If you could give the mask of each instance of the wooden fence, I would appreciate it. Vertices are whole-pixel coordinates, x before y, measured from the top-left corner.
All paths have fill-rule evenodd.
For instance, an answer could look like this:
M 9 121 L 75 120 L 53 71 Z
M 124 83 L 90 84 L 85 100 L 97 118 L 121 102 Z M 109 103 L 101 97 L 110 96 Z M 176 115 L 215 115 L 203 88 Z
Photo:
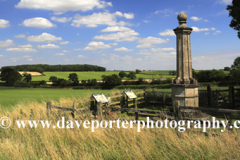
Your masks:
M 73 103 L 73 107 L 71 108 L 61 107 L 52 105 L 51 102 L 47 102 L 46 106 L 47 110 L 47 115 L 49 115 L 49 112 L 50 114 L 52 108 L 65 111 L 71 111 L 71 114 L 73 118 L 75 118 L 76 112 L 85 112 L 90 110 L 89 107 L 82 108 L 80 109 L 76 109 L 76 102 L 78 101 L 74 101 Z

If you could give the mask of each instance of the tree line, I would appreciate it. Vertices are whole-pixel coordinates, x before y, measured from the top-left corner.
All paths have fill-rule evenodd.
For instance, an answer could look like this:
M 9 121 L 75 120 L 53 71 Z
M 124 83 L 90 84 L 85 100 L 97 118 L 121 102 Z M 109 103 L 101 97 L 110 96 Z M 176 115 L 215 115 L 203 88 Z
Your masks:
M 1 71 L 5 69 L 3 68 L 10 68 L 8 67 L 15 69 L 17 71 L 34 71 L 42 73 L 45 71 L 106 71 L 106 68 L 104 67 L 99 66 L 95 65 L 81 64 L 83 65 L 78 64 L 70 65 L 57 65 L 39 64 L 35 64 L 31 65 L 25 65 L 9 66 L 5 66 L 1 68 Z

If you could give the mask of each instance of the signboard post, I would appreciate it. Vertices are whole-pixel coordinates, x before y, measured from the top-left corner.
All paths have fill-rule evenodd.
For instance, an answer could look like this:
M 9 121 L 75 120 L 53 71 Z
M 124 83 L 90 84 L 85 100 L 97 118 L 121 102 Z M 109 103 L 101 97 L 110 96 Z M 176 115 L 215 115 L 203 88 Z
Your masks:
M 95 114 L 96 116 L 96 114 L 101 116 L 102 118 L 102 105 L 100 104 L 105 104 L 110 102 L 108 100 L 103 93 L 100 93 L 96 94 L 92 94 L 92 96 L 96 103 L 94 103 L 93 109 L 94 107 Z
M 128 99 L 133 99 L 134 105 L 135 107 L 133 108 L 137 109 L 137 102 L 136 98 L 137 98 L 136 94 L 131 90 L 126 90 L 128 91 L 124 91 L 125 94 L 127 98 L 126 97 L 126 102 L 127 104 L 126 105 L 128 109 Z M 136 113 L 135 112 L 136 118 L 138 113 L 137 112 Z M 128 115 L 128 112 L 127 113 Z

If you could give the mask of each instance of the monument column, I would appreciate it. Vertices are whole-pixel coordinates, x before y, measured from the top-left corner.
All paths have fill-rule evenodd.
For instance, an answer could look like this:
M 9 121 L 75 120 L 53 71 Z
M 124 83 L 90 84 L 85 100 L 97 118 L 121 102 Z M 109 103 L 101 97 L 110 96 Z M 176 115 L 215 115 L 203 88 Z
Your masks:
M 187 15 L 183 12 L 181 12 L 178 16 L 179 25 L 174 31 L 176 35 L 177 47 L 177 60 L 176 58 L 177 66 L 177 77 L 173 80 L 172 87 L 172 99 L 173 105 L 174 105 L 176 101 L 180 101 L 180 106 L 186 106 L 197 107 L 199 106 L 198 101 L 198 85 L 197 80 L 195 80 L 192 76 L 192 65 L 191 50 L 190 35 L 193 29 L 187 26 L 186 23 L 187 19 Z

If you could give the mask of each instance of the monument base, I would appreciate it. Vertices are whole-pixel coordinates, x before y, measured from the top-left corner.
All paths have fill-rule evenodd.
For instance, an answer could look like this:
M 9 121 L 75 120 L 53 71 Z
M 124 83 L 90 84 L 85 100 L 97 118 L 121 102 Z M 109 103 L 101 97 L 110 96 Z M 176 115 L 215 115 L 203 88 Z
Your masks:
M 199 100 L 198 89 L 198 85 L 194 84 L 172 84 L 172 99 L 173 109 L 176 102 L 180 102 L 180 106 L 198 107 L 199 107 Z

